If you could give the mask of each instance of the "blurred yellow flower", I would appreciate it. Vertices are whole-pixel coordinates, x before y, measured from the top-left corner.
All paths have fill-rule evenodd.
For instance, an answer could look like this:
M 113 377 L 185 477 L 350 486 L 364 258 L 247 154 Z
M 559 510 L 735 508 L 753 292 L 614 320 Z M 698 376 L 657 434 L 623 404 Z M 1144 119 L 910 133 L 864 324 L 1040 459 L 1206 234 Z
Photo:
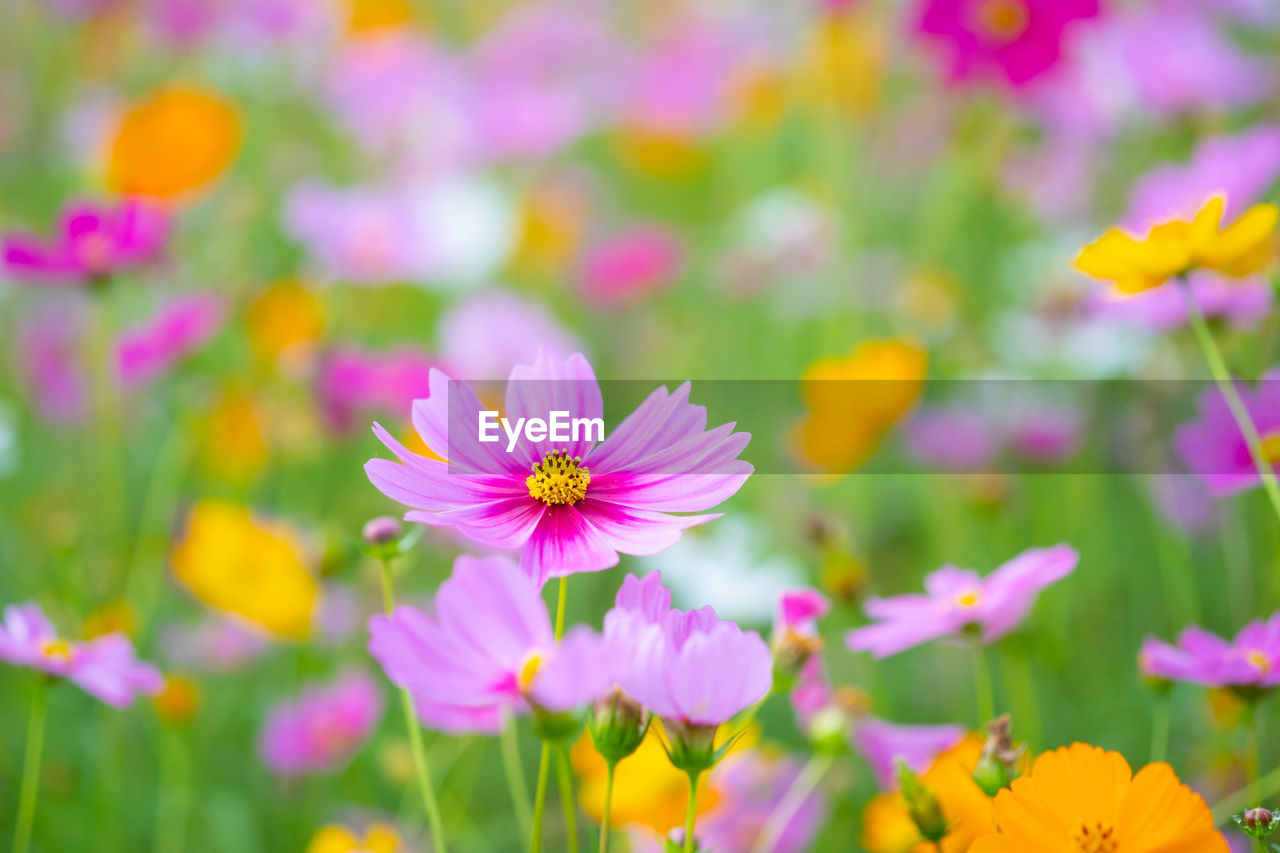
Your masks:
M 1118 228 L 1112 228 L 1081 251 L 1075 262 L 1076 268 L 1093 277 L 1113 282 L 1117 290 L 1123 293 L 1136 293 L 1157 287 L 1170 279 L 1196 269 L 1209 269 L 1237 278 L 1257 272 L 1270 256 L 1270 241 L 1280 218 L 1280 208 L 1271 204 L 1256 205 L 1227 227 L 1222 228 L 1225 200 L 1216 195 L 1188 222 L 1175 220 L 1156 225 L 1144 237 L 1138 238 Z
M 749 129 L 766 129 L 775 126 L 785 115 L 790 94 L 787 76 L 782 69 L 764 65 L 744 68 L 736 74 L 732 82 L 731 95 L 735 116 L 739 122 Z
M 705 167 L 707 160 L 696 139 L 686 134 L 631 123 L 620 128 L 616 140 L 616 148 L 623 163 L 631 169 L 651 177 L 675 181 L 690 180 Z
M 189 514 L 184 538 L 176 545 L 171 557 L 175 577 L 194 595 L 212 608 L 235 614 L 280 638 L 299 639 L 308 635 L 321 590 L 318 581 L 305 565 L 303 545 L 291 529 L 257 519 L 246 506 L 207 499 L 197 504 Z
M 313 837 L 307 848 L 306 853 L 397 853 L 401 848 L 400 838 L 393 827 L 382 823 L 372 824 L 362 838 L 347 828 L 339 825 L 328 825 L 319 830 Z
M 878 445 L 885 432 L 908 411 L 920 395 L 927 366 L 927 354 L 917 346 L 901 340 L 873 340 L 858 344 L 848 356 L 819 359 L 806 370 L 802 378 L 801 392 L 809 414 L 799 423 L 796 438 L 802 457 L 825 473 L 848 473 L 866 460 Z
M 152 698 L 152 702 L 158 716 L 164 721 L 174 723 L 185 723 L 193 717 L 199 705 L 200 694 L 197 686 L 190 678 L 179 675 L 172 675 L 165 678 L 164 687 L 160 693 Z
M 800 83 L 795 89 L 822 104 L 852 116 L 865 115 L 877 102 L 880 84 L 880 72 L 886 52 L 886 38 L 876 19 L 874 4 L 857 4 L 850 11 L 833 12 L 820 18 L 809 39 L 808 47 L 797 73 Z
M 242 389 L 234 386 L 225 389 L 209 410 L 205 423 L 201 455 L 204 468 L 210 473 L 225 481 L 240 484 L 252 480 L 268 462 L 270 451 L 263 419 L 253 398 Z
M 645 826 L 664 836 L 672 829 L 684 824 L 688 795 L 688 777 L 672 765 L 663 747 L 661 722 L 655 719 L 647 736 L 635 753 L 618 763 L 615 774 L 611 821 L 614 826 Z M 589 735 L 582 735 L 572 748 L 571 757 L 574 770 L 580 778 L 579 797 L 582 808 L 596 823 L 602 820 L 607 768 L 603 758 L 596 752 Z M 697 809 L 700 815 L 711 809 L 720 798 L 711 784 L 703 784 L 698 792 Z M 731 751 L 744 748 L 757 739 L 759 730 L 753 726 L 734 745 Z
M 127 601 L 120 599 L 102 606 L 91 612 L 85 621 L 84 634 L 86 639 L 92 639 L 114 633 L 122 633 L 129 636 L 133 635 L 137 626 L 137 619 L 135 610 Z
M 511 263 L 518 269 L 530 273 L 549 276 L 564 271 L 579 251 L 589 214 L 587 199 L 578 188 L 560 183 L 547 183 L 533 188 L 524 199 L 520 238 Z
M 232 162 L 240 144 L 241 132 L 239 119 L 233 108 L 215 94 L 194 88 L 175 87 L 158 92 L 136 106 L 126 114 L 110 146 L 107 182 L 114 191 L 170 199 L 206 185 L 220 175 Z
M 413 16 L 413 8 L 410 0 L 344 0 L 347 8 L 346 28 L 348 33 L 354 35 L 361 35 L 381 30 L 399 27 L 409 24 Z
M 288 278 L 270 285 L 248 306 L 245 319 L 249 338 L 257 359 L 266 364 L 275 364 L 278 360 L 296 365 L 308 359 L 325 328 L 325 315 L 322 301 L 301 283 Z
M 920 777 L 923 784 L 937 799 L 949 828 L 938 849 L 933 843 L 922 839 L 907 811 L 904 800 L 899 793 L 877 795 L 864 807 L 860 844 L 870 853 L 965 853 L 976 838 L 995 831 L 992 813 L 992 801 L 971 778 L 986 739 L 972 732 L 960 743 L 937 758 L 927 772 Z

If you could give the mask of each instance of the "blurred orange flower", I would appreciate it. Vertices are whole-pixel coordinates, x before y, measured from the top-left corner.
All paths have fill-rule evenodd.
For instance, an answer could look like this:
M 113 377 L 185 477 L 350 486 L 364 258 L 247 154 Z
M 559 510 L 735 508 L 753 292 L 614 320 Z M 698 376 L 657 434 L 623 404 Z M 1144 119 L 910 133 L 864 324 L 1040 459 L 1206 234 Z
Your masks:
M 207 185 L 227 169 L 237 153 L 241 136 L 240 121 L 233 107 L 213 93 L 193 88 L 175 87 L 158 92 L 135 106 L 125 115 L 110 146 L 107 182 L 112 189 L 123 193 L 171 199 Z
M 153 705 L 159 717 L 167 722 L 176 723 L 185 723 L 193 717 L 199 704 L 200 694 L 195 682 L 186 676 L 172 675 L 165 678 L 164 688 L 160 693 L 152 698 Z
M 249 338 L 256 356 L 262 363 L 272 365 L 280 360 L 295 366 L 307 360 L 314 349 L 313 344 L 319 339 L 325 328 L 325 315 L 322 301 L 299 281 L 287 279 L 271 284 L 251 303 L 246 312 L 246 323 Z
M 300 639 L 308 635 L 320 594 L 320 584 L 304 563 L 304 547 L 292 529 L 255 518 L 246 506 L 208 499 L 197 504 L 189 514 L 184 538 L 173 549 L 172 564 L 175 577 L 194 595 L 212 608 L 234 614 L 281 638 Z
M 381 30 L 404 26 L 410 22 L 413 16 L 413 8 L 409 0 L 345 0 L 347 11 L 346 27 L 348 34 L 361 35 Z
M 243 484 L 253 479 L 265 466 L 271 454 L 263 419 L 253 398 L 242 389 L 233 386 L 226 388 L 212 406 L 205 422 L 201 457 L 204 468 L 219 479 L 237 484 Z

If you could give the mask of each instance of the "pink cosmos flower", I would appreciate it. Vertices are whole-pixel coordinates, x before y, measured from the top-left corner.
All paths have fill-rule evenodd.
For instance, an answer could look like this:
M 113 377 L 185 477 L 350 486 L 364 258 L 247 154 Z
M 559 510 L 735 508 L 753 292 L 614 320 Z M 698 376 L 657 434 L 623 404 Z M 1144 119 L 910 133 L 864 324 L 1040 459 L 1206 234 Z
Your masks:
M 923 408 L 912 416 L 903 429 L 902 438 L 907 452 L 919 462 L 945 472 L 969 472 L 978 471 L 989 465 L 999 450 L 1000 441 L 995 429 L 980 409 L 958 406 Z
M 65 678 L 104 703 L 119 708 L 128 707 L 138 693 L 155 695 L 163 689 L 163 677 L 154 666 L 137 660 L 133 646 L 124 634 L 114 633 L 83 643 L 74 643 L 58 637 L 55 629 L 36 603 L 5 607 L 0 625 L 0 659 L 16 665 L 31 668 L 57 678 Z
M 577 338 L 559 323 L 544 305 L 506 290 L 493 289 L 477 293 L 456 303 L 442 315 L 437 327 L 441 359 L 450 375 L 471 380 L 498 380 L 508 375 L 514 367 L 535 356 L 540 346 L 552 352 L 574 352 L 582 350 Z
M 1066 31 L 1073 22 L 1094 17 L 1100 12 L 1097 0 L 925 0 L 917 24 L 920 33 L 937 43 L 943 54 L 949 77 L 956 81 L 998 74 L 1014 87 L 1023 87 L 1051 69 L 1060 61 Z
M 37 413 L 46 420 L 64 424 L 80 423 L 87 411 L 87 384 L 81 350 L 87 324 L 82 306 L 70 299 L 59 299 L 37 307 L 20 323 L 15 336 L 14 362 L 19 378 Z
M 1079 560 L 1078 552 L 1067 545 L 1028 550 L 1002 565 L 984 579 L 975 572 L 948 565 L 925 577 L 926 594 L 904 595 L 889 599 L 871 598 L 864 604 L 867 615 L 878 622 L 849 632 L 845 640 L 852 651 L 869 651 L 878 658 L 887 657 L 934 639 L 957 638 L 974 628 L 984 642 L 991 642 L 1013 631 L 1028 614 L 1039 592 L 1073 572 Z
M 455 561 L 452 576 L 440 586 L 435 598 L 433 616 L 403 605 L 389 616 L 377 615 L 371 619 L 369 650 L 392 682 L 411 692 L 418 715 L 426 726 L 448 732 L 498 732 L 504 713 L 526 713 L 532 705 L 553 712 L 570 711 L 606 694 L 615 680 L 600 636 L 580 625 L 557 643 L 546 607 L 534 582 L 506 557 L 479 558 L 463 555 Z
M 5 237 L 3 245 L 4 266 L 15 280 L 32 283 L 66 283 L 83 284 L 152 259 L 158 255 L 167 237 L 169 225 L 167 216 L 155 205 L 136 199 L 127 199 L 116 204 L 104 205 L 87 202 L 72 202 L 63 212 L 57 236 L 52 242 L 43 242 L 27 235 L 13 234 Z
M 261 657 L 269 645 L 266 635 L 241 621 L 217 615 L 211 615 L 190 626 L 169 626 L 163 633 L 165 658 L 184 670 L 207 670 L 219 672 L 232 672 L 242 669 Z
M 1251 326 L 1269 313 L 1272 301 L 1271 289 L 1265 280 L 1259 277 L 1228 279 L 1210 271 L 1194 271 L 1187 276 L 1187 282 L 1202 313 L 1208 317 L 1219 317 L 1238 327 Z M 1167 331 L 1183 327 L 1189 323 L 1186 299 L 1180 287 L 1162 287 L 1131 295 L 1118 294 L 1110 289 L 1099 289 L 1092 308 L 1098 315 L 1122 324 L 1144 328 L 1154 331 Z
M 817 622 L 830 612 L 830 603 L 824 594 L 815 589 L 809 588 L 785 590 L 779 597 L 774 625 L 775 634 L 790 631 L 802 636 L 813 637 L 818 635 Z
M 466 383 L 452 383 L 443 372 L 432 370 L 428 398 L 413 402 L 413 425 L 429 448 L 448 463 L 412 454 L 377 423 L 373 430 L 399 461 L 373 459 L 365 465 L 370 481 L 388 497 L 412 508 L 404 519 L 453 529 L 490 548 L 521 550 L 520 565 L 539 586 L 549 578 L 610 568 L 618 563 L 619 553 L 651 555 L 673 544 L 685 529 L 711 520 L 719 515 L 674 515 L 711 508 L 736 493 L 754 469 L 738 457 L 751 436 L 734 432 L 732 422 L 708 431 L 705 408 L 688 403 L 689 383 L 672 392 L 659 387 L 600 444 L 585 428 L 570 442 L 522 438 L 506 453 L 506 441 L 478 442 L 479 414 L 486 408 Z M 504 416 L 514 425 L 521 417 L 546 419 L 551 411 L 568 411 L 570 418 L 602 418 L 602 396 L 591 367 L 580 353 L 562 361 L 541 350 L 534 364 L 515 367 L 508 380 Z
M 384 698 L 373 679 L 363 672 L 349 672 L 330 684 L 317 684 L 307 688 L 297 700 L 282 703 L 272 710 L 259 740 L 258 751 L 261 760 L 273 771 L 284 776 L 327 771 L 347 762 L 367 740 L 382 716 Z
M 1246 440 L 1221 393 L 1214 388 L 1205 391 L 1199 402 L 1198 419 L 1180 426 L 1175 433 L 1173 441 L 1174 448 L 1189 472 L 1199 477 L 1211 493 L 1219 497 L 1230 495 L 1259 486 L 1261 481 Z M 1280 370 L 1267 373 L 1254 387 L 1238 386 L 1238 392 L 1262 440 L 1264 453 L 1274 466 L 1280 459 Z
M 224 315 L 220 301 L 213 296 L 196 294 L 179 297 L 166 303 L 147 324 L 124 333 L 116 343 L 116 361 L 117 373 L 124 385 L 135 386 L 154 379 L 171 369 L 183 358 L 200 347 L 213 337 L 222 323 Z
M 827 799 L 821 788 L 814 788 L 799 802 L 785 803 L 784 799 L 801 773 L 800 762 L 791 756 L 770 757 L 760 750 L 753 749 L 731 754 L 712 770 L 708 782 L 718 796 L 717 803 L 698 820 L 698 842 L 707 850 L 744 851 L 753 850 L 767 826 L 772 833 L 767 849 L 773 853 L 799 853 L 809 849 L 827 814 Z M 779 811 L 784 808 L 791 810 L 789 818 Z
M 349 431 L 360 421 L 375 413 L 399 415 L 412 404 L 413 400 L 429 393 L 431 371 L 436 364 L 435 360 L 420 352 L 407 348 L 382 353 L 361 351 L 353 348 L 341 348 L 328 353 L 322 360 L 316 380 L 318 401 L 328 423 L 339 432 Z
M 606 306 L 632 303 L 670 287 L 679 275 L 683 262 L 684 251 L 678 236 L 672 231 L 657 226 L 639 226 L 617 234 L 592 249 L 585 259 L 582 277 L 583 291 L 591 299 Z
M 858 721 L 852 735 L 852 745 L 867 761 L 881 789 L 888 792 L 897 788 L 897 762 L 904 761 L 915 773 L 924 773 L 939 754 L 953 747 L 964 738 L 966 731 L 962 725 L 899 725 L 873 717 L 865 717 Z
M 1176 645 L 1165 644 L 1152 636 L 1145 639 L 1139 656 L 1140 670 L 1148 677 L 1193 683 L 1209 687 L 1270 688 L 1280 684 L 1280 612 L 1265 620 L 1257 620 L 1248 624 L 1229 642 L 1216 635 L 1194 626 L 1184 629 Z

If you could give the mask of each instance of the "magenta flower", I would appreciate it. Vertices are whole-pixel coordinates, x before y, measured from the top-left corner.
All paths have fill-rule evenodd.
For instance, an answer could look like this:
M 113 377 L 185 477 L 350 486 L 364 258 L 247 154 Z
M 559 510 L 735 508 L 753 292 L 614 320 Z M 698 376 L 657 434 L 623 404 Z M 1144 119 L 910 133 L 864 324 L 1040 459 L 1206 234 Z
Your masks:
M 969 472 L 980 471 L 990 464 L 1000 449 L 1000 438 L 996 429 L 979 408 L 956 406 L 923 408 L 912 416 L 903 429 L 903 441 L 908 454 L 921 463 L 945 472 Z
M 1246 440 L 1221 393 L 1211 388 L 1199 400 L 1198 419 L 1179 426 L 1174 436 L 1174 448 L 1189 472 L 1198 476 L 1212 494 L 1223 497 L 1256 487 L 1261 481 Z M 1274 467 L 1280 460 L 1280 370 L 1266 374 L 1254 387 L 1238 386 L 1238 392 L 1262 440 L 1263 452 Z
M 754 469 L 738 456 L 751 437 L 727 424 L 708 431 L 705 408 L 688 403 L 688 382 L 673 393 L 659 387 L 601 443 L 585 428 L 575 440 L 558 442 L 521 438 L 506 453 L 507 439 L 496 426 L 500 441 L 480 443 L 477 427 L 484 406 L 466 383 L 452 383 L 442 372 L 432 370 L 429 397 L 413 403 L 413 425 L 429 448 L 449 463 L 424 458 L 407 450 L 377 423 L 374 432 L 400 461 L 373 459 L 364 466 L 371 482 L 385 495 L 411 508 L 404 519 L 453 528 L 471 540 L 496 549 L 521 549 L 520 565 L 540 586 L 548 578 L 611 568 L 622 554 L 651 555 L 675 543 L 684 529 L 712 520 L 719 515 L 674 515 L 711 508 L 736 493 Z M 580 353 L 562 361 L 540 351 L 534 364 L 515 367 L 508 381 L 504 415 L 513 425 L 521 418 L 546 419 L 551 411 L 568 411 L 572 419 L 602 417 L 602 394 L 588 362 Z
M 801 772 L 800 762 L 787 755 L 772 757 L 757 749 L 730 754 L 710 773 L 709 786 L 719 795 L 716 804 L 698 821 L 698 841 L 706 850 L 747 851 L 754 849 L 767 826 L 773 834 L 767 849 L 773 853 L 801 853 L 809 848 L 827 815 L 827 799 L 820 787 L 815 787 L 792 810 L 789 819 L 777 818 L 781 825 L 774 825 L 772 821 Z
M 1097 0 L 925 0 L 916 26 L 924 36 L 935 41 L 943 55 L 949 77 L 958 81 L 984 76 L 1001 76 L 1014 87 L 1023 87 L 1051 69 L 1060 61 L 1066 31 L 1073 22 L 1094 17 L 1100 12 Z
M 209 295 L 187 295 L 170 300 L 147 324 L 122 334 L 116 345 L 116 359 L 117 373 L 124 384 L 135 386 L 154 379 L 171 369 L 184 357 L 201 347 L 216 333 L 225 317 L 220 301 Z
M 830 612 L 830 602 L 819 590 L 809 588 L 785 590 L 779 597 L 774 625 L 775 634 L 782 634 L 789 631 L 804 637 L 814 637 L 818 635 L 817 622 Z
M 984 578 L 975 572 L 948 565 L 925 577 L 926 594 L 904 595 L 889 599 L 873 598 L 866 602 L 865 611 L 876 623 L 851 631 L 846 638 L 847 646 L 854 651 L 869 651 L 878 658 L 887 657 L 934 639 L 960 637 L 972 630 L 985 642 L 991 642 L 1013 631 L 1028 614 L 1039 592 L 1073 572 L 1079 560 L 1078 552 L 1067 545 L 1028 550 L 1009 561 Z
M 337 431 L 347 432 L 366 417 L 378 413 L 398 415 L 412 405 L 413 399 L 429 394 L 431 371 L 437 362 L 423 353 L 407 348 L 382 353 L 361 351 L 353 348 L 342 348 L 330 352 L 321 362 L 316 381 L 318 402 L 327 422 Z
M 671 286 L 680 273 L 683 262 L 684 251 L 678 236 L 667 229 L 650 226 L 640 226 L 615 235 L 592 249 L 585 259 L 583 273 L 583 289 L 588 298 L 602 305 L 615 305 L 633 303 Z
M 449 732 L 498 732 L 505 713 L 526 713 L 531 705 L 553 712 L 570 711 L 606 694 L 615 681 L 601 637 L 585 627 L 574 628 L 557 644 L 548 614 L 537 585 L 510 560 L 503 557 L 478 558 L 464 555 L 455 560 L 452 576 L 437 591 L 433 616 L 403 605 L 388 616 L 378 615 L 371 618 L 369 650 L 392 682 L 411 692 L 418 715 L 426 726 Z
M 852 745 L 867 761 L 880 788 L 886 792 L 897 788 L 897 763 L 903 760 L 915 773 L 924 773 L 939 754 L 953 747 L 964 738 L 966 731 L 962 725 L 899 725 L 873 717 L 865 717 L 858 721 L 852 735 Z
M 26 235 L 14 234 L 5 237 L 3 245 L 4 266 L 15 280 L 33 283 L 64 283 L 83 284 L 155 258 L 164 245 L 168 232 L 168 218 L 158 207 L 136 199 L 128 199 L 113 205 L 101 205 L 88 202 L 76 202 L 65 208 L 55 240 L 47 243 Z
M 119 708 L 128 707 L 137 693 L 155 695 L 163 689 L 163 677 L 154 666 L 137 660 L 132 644 L 122 633 L 109 634 L 84 643 L 73 643 L 58 637 L 56 631 L 36 603 L 5 607 L 0 627 L 0 659 L 19 666 L 27 667 L 57 678 L 64 678 L 106 704 Z
M 283 703 L 273 709 L 259 738 L 258 751 L 261 760 L 273 771 L 282 775 L 294 775 L 327 771 L 347 762 L 367 740 L 382 716 L 383 702 L 381 693 L 372 678 L 361 671 L 344 674 L 332 684 L 318 684 L 307 688 L 297 700 Z
M 1270 688 L 1280 684 L 1280 612 L 1265 620 L 1257 620 L 1248 624 L 1229 642 L 1216 635 L 1194 626 L 1184 629 L 1176 645 L 1169 645 L 1149 636 L 1144 642 L 1139 655 L 1140 668 L 1144 676 L 1212 687 L 1255 688 Z

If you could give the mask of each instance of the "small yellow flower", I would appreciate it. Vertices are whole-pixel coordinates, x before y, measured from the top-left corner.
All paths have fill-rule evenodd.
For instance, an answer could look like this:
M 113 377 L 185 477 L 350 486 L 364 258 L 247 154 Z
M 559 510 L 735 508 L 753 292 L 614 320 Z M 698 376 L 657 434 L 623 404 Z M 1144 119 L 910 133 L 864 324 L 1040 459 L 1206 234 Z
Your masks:
M 255 299 L 247 309 L 245 318 L 250 342 L 258 359 L 265 364 L 273 364 L 282 360 L 292 367 L 305 362 L 312 352 L 325 327 L 325 313 L 320 299 L 300 282 L 293 280 L 284 280 L 272 284 Z
M 135 610 L 127 601 L 120 599 L 102 606 L 90 613 L 85 622 L 84 633 L 86 639 L 91 639 L 115 633 L 121 633 L 131 637 L 137 629 L 137 616 Z
M 194 681 L 187 677 L 179 675 L 166 676 L 163 691 L 151 699 L 158 716 L 164 721 L 174 723 L 185 723 L 193 717 L 199 705 L 200 695 L 198 688 Z
M 210 500 L 196 504 L 189 515 L 185 537 L 176 546 L 171 557 L 175 577 L 194 595 L 212 608 L 240 616 L 280 638 L 299 639 L 308 635 L 320 592 L 319 583 L 303 562 L 304 548 L 291 530 L 255 518 L 246 506 Z
M 239 119 L 233 108 L 216 94 L 193 88 L 174 87 L 155 94 L 132 109 L 124 118 L 110 147 L 107 183 L 117 192 L 169 199 L 184 195 L 211 182 L 230 165 L 240 145 L 241 131 Z
M 228 387 L 211 407 L 204 425 L 203 444 L 201 451 L 203 466 L 208 472 L 227 482 L 242 484 L 251 481 L 265 466 L 271 455 L 263 417 L 254 399 L 240 387 Z
M 1136 237 L 1115 227 L 1082 250 L 1075 262 L 1076 268 L 1092 277 L 1112 281 L 1120 293 L 1137 293 L 1157 287 L 1170 279 L 1197 269 L 1210 269 L 1235 278 L 1258 272 L 1268 259 L 1271 237 L 1280 218 L 1280 209 L 1271 204 L 1256 205 L 1227 227 L 1222 226 L 1225 201 L 1220 195 L 1209 200 L 1190 222 L 1175 220 L 1156 225 L 1143 237 Z
M 401 848 L 400 838 L 393 827 L 383 823 L 372 824 L 362 838 L 350 829 L 339 825 L 328 825 L 319 830 L 308 845 L 306 853 L 397 853 Z

